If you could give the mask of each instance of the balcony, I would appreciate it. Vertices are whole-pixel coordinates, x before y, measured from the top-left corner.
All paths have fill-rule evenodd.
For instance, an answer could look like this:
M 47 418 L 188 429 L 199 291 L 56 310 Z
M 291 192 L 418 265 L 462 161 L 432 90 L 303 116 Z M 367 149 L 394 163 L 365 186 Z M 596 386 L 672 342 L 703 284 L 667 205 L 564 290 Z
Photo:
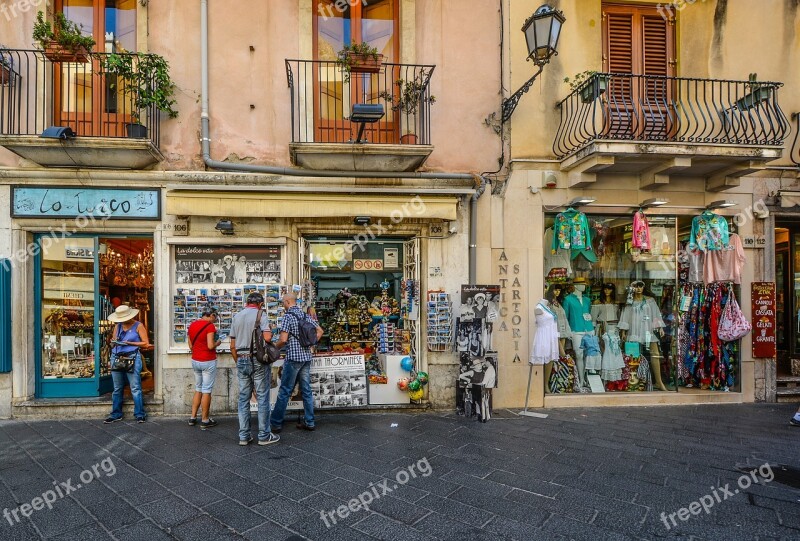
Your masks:
M 94 53 L 87 62 L 50 61 L 40 50 L 0 49 L 0 145 L 22 157 L 43 166 L 54 167 L 93 167 L 123 169 L 142 169 L 163 160 L 159 147 L 159 112 L 155 107 L 144 110 L 133 110 L 133 95 L 122 78 L 115 74 L 104 72 L 106 53 Z M 70 127 L 77 137 L 66 139 L 41 138 L 40 134 L 49 126 Z
M 433 150 L 430 133 L 430 82 L 435 66 L 385 63 L 377 73 L 347 73 L 334 61 L 287 60 L 286 69 L 291 99 L 292 140 L 290 147 L 292 164 L 312 170 L 367 171 L 389 171 L 394 172 L 415 171 L 421 167 Z M 380 121 L 366 125 L 360 142 L 356 142 L 360 124 L 349 121 L 353 104 L 384 104 L 386 113 Z M 414 82 L 419 92 L 414 92 L 410 101 L 408 92 L 404 93 L 404 83 Z M 406 98 L 402 106 L 397 106 L 400 96 Z
M 764 168 L 765 164 L 782 156 L 783 142 L 790 132 L 789 122 L 779 106 L 778 93 L 783 83 L 719 80 L 611 73 L 597 73 L 558 104 L 562 116 L 552 149 L 561 161 L 561 170 L 567 172 L 570 187 L 586 187 L 595 182 L 598 174 L 639 175 L 640 189 L 652 189 L 667 185 L 673 177 L 703 178 L 709 191 L 725 190 L 739 185 L 739 178 Z

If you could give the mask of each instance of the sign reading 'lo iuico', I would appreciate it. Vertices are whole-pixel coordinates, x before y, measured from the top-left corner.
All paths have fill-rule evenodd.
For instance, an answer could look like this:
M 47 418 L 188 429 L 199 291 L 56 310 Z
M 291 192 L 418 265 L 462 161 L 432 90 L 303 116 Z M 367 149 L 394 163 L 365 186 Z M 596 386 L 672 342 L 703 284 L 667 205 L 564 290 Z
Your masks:
M 776 307 L 775 282 L 752 282 L 752 290 L 751 299 L 753 335 L 752 342 L 752 357 L 757 358 L 776 358 L 776 338 L 775 334 L 776 322 Z

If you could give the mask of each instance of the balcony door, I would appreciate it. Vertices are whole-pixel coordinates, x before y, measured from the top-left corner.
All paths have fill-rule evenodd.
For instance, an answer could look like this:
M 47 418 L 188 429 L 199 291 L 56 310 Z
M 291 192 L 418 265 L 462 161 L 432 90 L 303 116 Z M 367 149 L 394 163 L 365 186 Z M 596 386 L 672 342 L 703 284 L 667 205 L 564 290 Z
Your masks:
M 608 88 L 602 99 L 604 119 L 604 137 L 626 139 L 667 140 L 674 134 L 678 112 L 674 104 L 676 92 L 674 80 L 665 77 L 675 77 L 675 31 L 674 20 L 665 20 L 655 7 L 637 5 L 603 4 L 603 72 L 634 75 L 630 76 L 619 75 L 610 77 Z
M 57 0 L 56 7 L 69 20 L 81 26 L 85 34 L 92 36 L 96 42 L 93 51 L 101 54 L 85 63 L 59 62 L 54 65 L 56 125 L 69 125 L 79 136 L 126 137 L 125 124 L 136 121 L 130 97 L 123 81 L 118 81 L 116 76 L 101 74 L 104 54 L 136 52 L 136 0 Z
M 314 126 L 315 142 L 346 142 L 356 137 L 358 125 L 346 120 L 350 115 L 352 103 L 385 103 L 378 95 L 382 89 L 391 91 L 399 73 L 392 73 L 392 68 L 384 67 L 379 74 L 351 73 L 349 82 L 345 81 L 345 75 L 335 63 L 337 52 L 348 44 L 367 43 L 384 55 L 384 62 L 396 63 L 399 56 L 399 0 L 352 0 L 346 3 L 339 0 L 315 0 L 316 8 L 314 15 L 314 60 L 319 61 L 314 63 Z M 363 137 L 371 142 L 394 143 L 399 140 L 399 127 L 389 106 L 386 103 L 386 115 L 381 122 L 368 126 Z

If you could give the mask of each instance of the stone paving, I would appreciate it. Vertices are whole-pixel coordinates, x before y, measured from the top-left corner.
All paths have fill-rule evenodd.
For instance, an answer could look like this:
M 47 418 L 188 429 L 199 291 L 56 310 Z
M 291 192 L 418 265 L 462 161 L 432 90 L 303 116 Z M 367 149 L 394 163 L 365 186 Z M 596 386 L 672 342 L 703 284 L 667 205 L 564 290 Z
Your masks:
M 1 540 L 55 539 L 62 540 L 265 540 L 308 539 L 353 540 L 658 539 L 800 539 L 800 429 L 788 426 L 793 404 L 640 408 L 570 409 L 550 410 L 546 419 L 518 417 L 502 409 L 486 424 L 447 413 L 321 414 L 315 433 L 287 426 L 278 445 L 237 446 L 236 418 L 222 418 L 218 427 L 204 431 L 176 418 L 151 418 L 145 425 L 127 421 L 104 426 L 100 420 L 0 422 L 0 508 L 4 508 L 0 529 Z M 762 466 L 760 481 L 737 493 L 745 470 Z M 359 496 L 369 509 L 360 508 Z

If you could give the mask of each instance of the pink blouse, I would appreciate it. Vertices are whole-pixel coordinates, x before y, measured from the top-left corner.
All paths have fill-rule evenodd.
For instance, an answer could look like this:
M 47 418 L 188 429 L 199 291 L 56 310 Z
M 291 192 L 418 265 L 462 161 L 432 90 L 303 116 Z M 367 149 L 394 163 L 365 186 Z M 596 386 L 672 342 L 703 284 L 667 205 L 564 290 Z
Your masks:
M 706 284 L 717 281 L 721 281 L 732 282 L 736 284 L 741 284 L 741 274 L 745 261 L 745 255 L 742 243 L 740 238 L 737 234 L 733 233 L 729 237 L 729 244 L 727 248 L 705 252 L 705 258 L 703 272 L 703 279 Z
M 649 226 L 646 215 L 640 210 L 635 213 L 633 217 L 632 240 L 632 244 L 633 248 L 637 248 L 643 250 L 649 250 L 651 247 L 650 233 Z

